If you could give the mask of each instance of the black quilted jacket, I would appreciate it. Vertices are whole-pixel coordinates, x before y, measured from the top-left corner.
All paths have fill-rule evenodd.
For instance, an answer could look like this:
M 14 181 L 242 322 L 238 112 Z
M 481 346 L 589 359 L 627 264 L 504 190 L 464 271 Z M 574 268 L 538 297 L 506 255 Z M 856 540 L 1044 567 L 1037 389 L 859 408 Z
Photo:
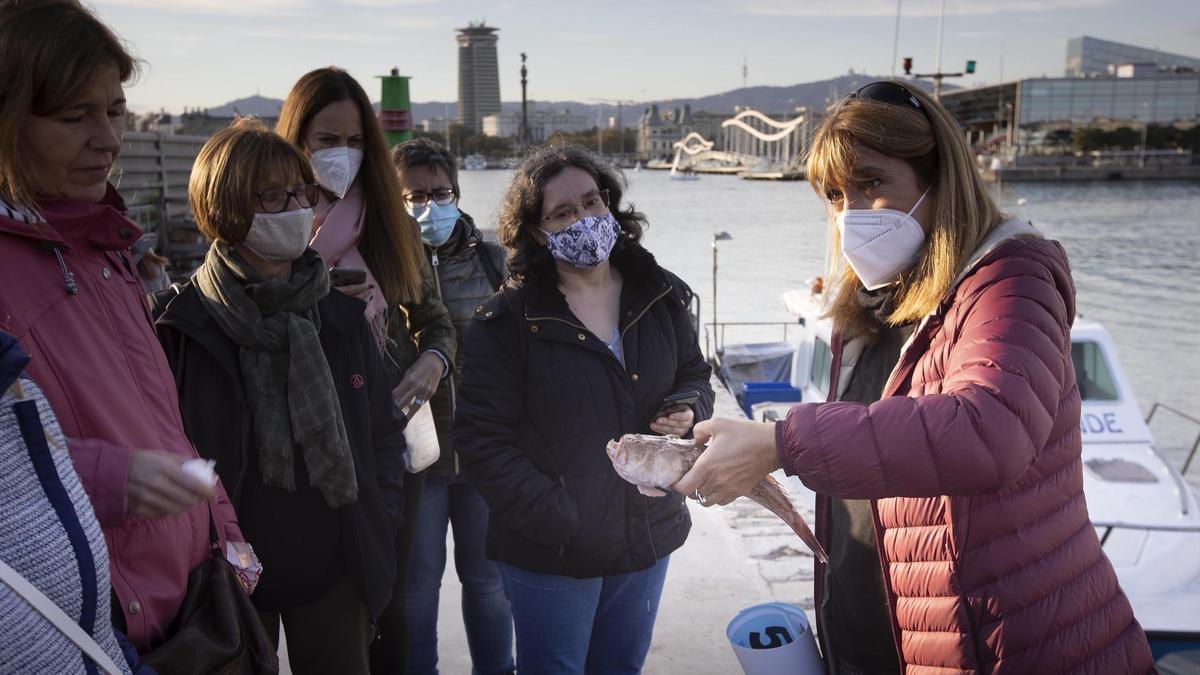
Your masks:
M 703 358 L 686 309 L 692 294 L 686 284 L 656 264 L 652 256 L 638 245 L 624 245 L 611 260 L 624 277 L 620 316 L 626 366 L 570 312 L 561 293 L 553 285 L 518 284 L 482 303 L 464 342 L 465 357 L 455 422 L 455 443 L 467 477 L 477 486 L 490 507 L 487 557 L 536 573 L 583 578 L 625 573 L 647 568 L 682 545 L 692 524 L 681 496 L 649 498 L 617 476 L 605 452 L 606 443 L 626 433 L 650 433 L 649 424 L 667 395 L 692 390 L 700 395 L 694 408 L 697 422 L 711 416 L 713 399 L 709 367 Z

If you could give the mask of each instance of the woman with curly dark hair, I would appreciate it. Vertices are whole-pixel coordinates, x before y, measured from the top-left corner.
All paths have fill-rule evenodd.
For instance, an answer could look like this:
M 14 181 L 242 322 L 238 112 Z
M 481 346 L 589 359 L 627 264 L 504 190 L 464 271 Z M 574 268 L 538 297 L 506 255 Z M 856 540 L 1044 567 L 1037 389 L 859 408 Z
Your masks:
M 520 673 L 639 673 L 647 652 L 670 553 L 684 543 L 691 524 L 681 496 L 646 496 L 617 476 L 605 452 L 606 442 L 627 433 L 688 434 L 695 422 L 711 416 L 710 369 L 702 357 L 687 310 L 692 294 L 687 285 L 657 264 L 640 243 L 646 217 L 622 202 L 624 180 L 597 156 L 576 146 L 540 148 L 519 167 L 502 205 L 499 238 L 508 251 L 509 285 L 479 307 L 463 344 L 465 356 L 455 427 L 455 442 L 468 477 L 480 490 L 490 509 L 486 554 L 499 564 L 513 614 L 517 643 L 517 666 Z M 664 400 L 690 399 L 674 408 Z

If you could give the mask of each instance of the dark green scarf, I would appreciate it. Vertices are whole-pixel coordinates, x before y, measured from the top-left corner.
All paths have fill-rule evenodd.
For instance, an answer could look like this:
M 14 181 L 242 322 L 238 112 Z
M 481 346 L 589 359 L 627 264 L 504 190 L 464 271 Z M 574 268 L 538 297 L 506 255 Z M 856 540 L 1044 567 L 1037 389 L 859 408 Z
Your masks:
M 336 389 L 319 338 L 320 320 L 316 303 L 329 293 L 329 277 L 320 256 L 310 248 L 294 262 L 288 279 L 265 279 L 224 242 L 215 242 L 192 279 L 208 312 L 238 346 L 243 385 L 251 410 L 263 485 L 295 491 L 295 454 L 301 453 L 312 485 L 320 490 L 327 504 L 332 508 L 355 502 L 358 490 L 353 463 Z

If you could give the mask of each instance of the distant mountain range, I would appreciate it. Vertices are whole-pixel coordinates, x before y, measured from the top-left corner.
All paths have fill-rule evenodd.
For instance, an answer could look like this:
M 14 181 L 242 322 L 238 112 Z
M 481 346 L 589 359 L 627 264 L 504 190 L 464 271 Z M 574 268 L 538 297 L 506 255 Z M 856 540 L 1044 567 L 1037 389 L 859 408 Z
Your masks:
M 824 80 L 787 86 L 755 86 L 697 98 L 684 98 L 657 102 L 660 107 L 681 107 L 689 104 L 692 110 L 732 114 L 735 106 L 748 106 L 769 114 L 790 114 L 798 107 L 821 110 L 863 85 L 886 78 L 852 72 L 846 75 Z M 914 80 L 910 83 L 926 91 L 932 91 L 932 82 Z M 943 91 L 949 91 L 957 88 L 943 83 Z
M 829 79 L 786 86 L 754 86 L 696 98 L 682 98 L 643 102 L 625 105 L 621 115 L 624 126 L 635 126 L 643 110 L 657 103 L 662 110 L 690 105 L 692 110 L 732 114 L 735 106 L 748 106 L 774 115 L 788 115 L 798 107 L 821 109 L 862 85 L 882 78 L 875 76 L 852 73 Z M 256 95 L 229 102 L 207 110 L 211 116 L 231 117 L 236 114 L 276 118 L 282 105 L 281 100 Z M 419 124 L 423 120 L 455 115 L 455 102 L 414 102 L 413 107 L 413 120 Z M 575 101 L 534 101 L 534 109 L 551 110 L 567 110 L 595 119 L 598 111 L 598 103 Z M 518 101 L 503 101 L 502 112 L 519 112 L 522 104 Z M 616 106 L 605 104 L 603 108 L 603 119 L 616 115 Z M 932 83 L 922 80 L 911 83 L 927 91 L 932 91 Z M 942 89 L 949 91 L 958 87 L 945 83 Z
M 215 117 L 232 117 L 236 115 L 277 118 L 283 103 L 282 100 L 255 95 L 249 97 L 241 98 L 207 110 L 209 115 Z

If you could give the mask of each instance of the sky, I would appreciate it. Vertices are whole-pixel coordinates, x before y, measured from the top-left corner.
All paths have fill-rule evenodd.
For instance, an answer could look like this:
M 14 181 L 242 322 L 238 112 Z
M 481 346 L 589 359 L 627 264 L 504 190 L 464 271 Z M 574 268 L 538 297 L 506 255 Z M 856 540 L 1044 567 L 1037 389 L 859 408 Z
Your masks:
M 609 0 L 585 2 L 570 0 L 86 0 L 146 64 L 139 80 L 126 90 L 133 111 L 216 106 L 252 94 L 283 99 L 296 79 L 310 69 L 330 65 L 344 67 L 378 100 L 379 84 L 374 78 L 395 67 L 410 77 L 413 101 L 454 101 L 457 96 L 457 48 L 454 29 L 482 19 L 499 29 L 498 50 L 502 100 L 520 100 L 519 52 L 529 53 L 529 98 L 544 101 L 598 99 L 640 101 L 703 96 L 741 87 L 743 59 L 748 63 L 748 85 L 790 85 L 855 72 L 888 75 L 891 71 L 897 0 Z M 954 81 L 964 86 L 1063 73 L 1067 39 L 1085 35 L 1200 57 L 1200 0 L 946 0 L 942 70 L 959 70 L 968 58 L 978 61 L 977 75 Z M 898 57 L 913 56 L 918 73 L 935 67 L 939 0 L 902 0 Z

